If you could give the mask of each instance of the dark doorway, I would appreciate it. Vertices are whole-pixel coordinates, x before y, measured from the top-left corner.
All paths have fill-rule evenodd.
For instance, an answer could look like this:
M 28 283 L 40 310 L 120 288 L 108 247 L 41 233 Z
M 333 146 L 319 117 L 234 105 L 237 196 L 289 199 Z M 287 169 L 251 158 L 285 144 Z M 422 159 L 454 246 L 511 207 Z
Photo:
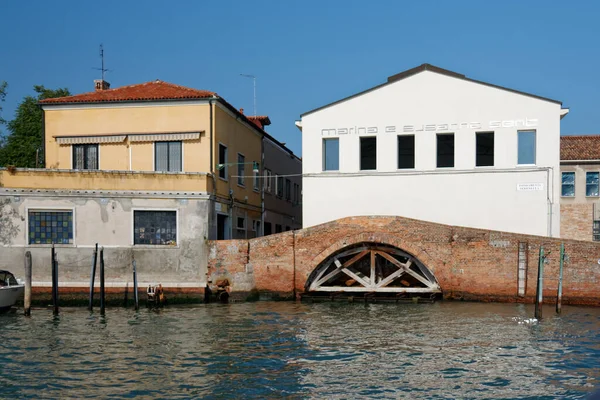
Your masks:
M 217 214 L 217 240 L 224 240 L 228 238 L 228 228 L 227 219 L 228 219 L 227 215 L 219 214 Z

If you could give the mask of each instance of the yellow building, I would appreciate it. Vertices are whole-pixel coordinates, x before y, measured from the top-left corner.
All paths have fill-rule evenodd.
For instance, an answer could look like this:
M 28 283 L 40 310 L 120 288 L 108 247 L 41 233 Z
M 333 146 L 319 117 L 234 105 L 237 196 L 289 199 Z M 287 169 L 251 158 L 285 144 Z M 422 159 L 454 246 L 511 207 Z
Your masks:
M 208 193 L 214 197 L 213 212 L 210 219 L 210 238 L 241 238 L 257 236 L 260 232 L 262 200 L 260 191 L 261 143 L 265 133 L 252 117 L 248 118 L 215 93 L 193 89 L 157 80 L 150 82 L 106 90 L 106 83 L 97 82 L 97 91 L 78 95 L 44 100 L 40 102 L 44 111 L 45 129 L 44 151 L 46 168 L 111 171 L 159 172 L 173 174 L 206 173 L 212 179 L 199 179 L 194 190 Z

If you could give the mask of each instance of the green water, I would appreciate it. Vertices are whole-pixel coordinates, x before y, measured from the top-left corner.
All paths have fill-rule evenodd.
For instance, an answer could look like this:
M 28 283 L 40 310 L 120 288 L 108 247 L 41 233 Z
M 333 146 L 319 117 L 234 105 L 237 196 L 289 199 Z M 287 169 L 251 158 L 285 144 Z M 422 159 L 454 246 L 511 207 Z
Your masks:
M 0 398 L 319 398 L 405 398 L 409 399 L 502 398 L 584 398 L 600 385 L 600 308 L 564 307 L 562 316 L 556 317 L 549 306 L 544 311 L 547 318 L 538 324 L 525 322 L 533 315 L 533 306 L 450 302 L 431 304 L 367 304 L 258 302 L 226 305 L 217 304 L 167 308 L 157 311 L 116 308 L 107 310 L 105 317 L 77 308 L 66 308 L 55 318 L 48 309 L 34 309 L 31 319 L 21 316 L 22 312 L 0 316 Z

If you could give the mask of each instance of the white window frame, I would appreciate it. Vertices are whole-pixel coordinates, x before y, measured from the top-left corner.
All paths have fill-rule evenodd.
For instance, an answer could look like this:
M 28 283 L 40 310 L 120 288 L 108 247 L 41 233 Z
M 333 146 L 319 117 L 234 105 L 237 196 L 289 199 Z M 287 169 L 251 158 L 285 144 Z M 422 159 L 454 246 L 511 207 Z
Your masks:
M 272 174 L 271 170 L 265 168 L 264 170 L 265 182 L 262 189 L 269 193 L 273 192 L 272 191 L 272 181 L 271 183 L 272 178 Z
M 339 138 L 323 138 L 321 147 L 322 149 L 322 171 L 325 172 L 330 172 L 328 171 L 336 172 L 340 170 L 340 152 L 341 154 L 340 147 L 339 148 L 340 144 Z M 327 169 L 326 166 L 326 155 L 327 155 L 325 150 L 326 148 L 326 141 L 337 141 L 338 143 L 338 168 L 336 169 Z
M 236 228 L 237 230 L 241 230 L 245 231 L 246 229 L 246 218 L 242 216 L 236 216 Z M 240 218 L 243 222 L 243 227 L 241 227 L 239 226 Z
M 131 214 L 130 219 L 131 223 L 130 228 L 131 232 L 130 239 L 130 246 L 137 248 L 179 248 L 180 242 L 180 231 L 179 210 L 175 208 L 150 208 L 136 207 L 131 209 Z M 135 211 L 176 211 L 176 242 L 175 246 L 169 245 L 162 245 L 134 244 L 135 240 L 135 232 L 134 217 Z
M 575 171 L 561 171 L 561 197 L 568 198 L 573 198 L 575 197 L 576 185 L 576 175 Z M 573 195 L 563 195 L 563 188 L 564 184 L 563 181 L 563 175 L 565 174 L 573 174 Z M 587 193 L 587 181 L 586 183 L 586 195 Z M 591 196 L 594 197 L 596 196 Z
M 253 174 L 253 191 L 258 192 L 260 191 L 260 183 L 259 178 L 260 174 L 260 170 L 256 171 L 254 169 L 254 165 L 258 163 L 254 162 L 253 163 L 253 170 L 252 168 Z
M 600 175 L 599 171 L 586 171 L 585 180 L 585 197 L 588 198 L 598 198 L 600 195 Z M 599 180 L 598 187 L 599 191 L 598 189 L 599 194 L 597 195 L 588 195 L 587 192 L 588 183 L 587 182 L 587 175 L 590 173 L 594 173 L 598 174 Z
M 220 171 L 217 171 L 217 174 L 218 178 L 226 182 L 228 181 L 228 170 L 229 166 L 227 165 L 228 163 L 228 148 L 224 143 L 220 142 L 218 142 L 217 154 L 217 158 L 221 157 L 220 156 L 220 146 L 223 146 L 225 149 L 225 162 L 219 162 L 216 164 L 223 164 L 224 166 L 222 170 L 223 171 L 224 171 L 225 178 L 221 177 L 220 175 Z M 222 161 L 219 158 L 218 161 Z
M 236 161 L 237 161 L 236 166 L 237 176 L 238 174 L 237 181 L 237 185 L 245 188 L 245 159 L 246 159 L 244 154 L 238 152 L 237 155 Z M 242 175 L 240 175 L 239 168 L 240 170 L 240 165 L 242 165 Z M 240 163 L 240 156 L 244 157 L 243 158 L 243 163 Z
M 25 240 L 24 242 L 26 247 L 52 247 L 53 245 L 56 247 L 76 247 L 77 243 L 76 241 L 77 235 L 75 209 L 75 207 L 46 206 L 45 206 L 43 207 L 26 207 L 25 210 L 26 214 L 25 235 Z M 38 212 L 62 212 L 69 211 L 72 213 L 73 225 L 73 244 L 29 244 L 29 211 Z
M 528 167 L 537 165 L 538 158 L 537 157 L 537 130 L 533 129 L 526 129 L 522 130 L 518 130 L 517 133 L 517 152 L 516 157 L 517 155 L 516 165 L 519 167 Z M 533 164 L 529 163 L 530 164 L 520 164 L 518 159 L 519 155 L 519 134 L 522 132 L 533 132 L 534 134 L 534 149 L 533 147 L 534 155 L 533 153 L 534 162 Z

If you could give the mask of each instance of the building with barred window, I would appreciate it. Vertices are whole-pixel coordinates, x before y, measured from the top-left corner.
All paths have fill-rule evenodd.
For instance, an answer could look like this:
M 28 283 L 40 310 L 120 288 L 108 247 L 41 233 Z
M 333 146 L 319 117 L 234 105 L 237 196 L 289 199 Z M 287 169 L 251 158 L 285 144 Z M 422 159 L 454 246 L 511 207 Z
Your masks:
M 49 246 L 58 246 L 59 260 L 74 287 L 85 287 L 89 279 L 89 256 L 96 243 L 107 249 L 107 268 L 113 268 L 115 280 L 124 287 L 130 278 L 131 260 L 135 257 L 140 267 L 140 278 L 145 282 L 160 282 L 165 286 L 203 289 L 207 282 L 207 239 L 255 238 L 264 234 L 265 218 L 291 214 L 290 207 L 299 205 L 300 188 L 298 180 L 283 187 L 282 202 L 266 203 L 264 189 L 277 185 L 276 177 L 267 177 L 265 166 L 279 174 L 300 174 L 300 162 L 286 146 L 263 130 L 270 122 L 268 117 L 247 116 L 214 92 L 193 89 L 157 80 L 150 82 L 111 89 L 106 81 L 96 81 L 95 91 L 67 97 L 47 99 L 40 102 L 44 117 L 44 169 L 0 168 L 0 207 L 7 218 L 0 218 L 5 226 L 0 227 L 0 265 L 22 265 L 24 251 L 31 250 L 34 261 L 34 285 L 49 285 Z M 280 152 L 296 163 L 291 170 L 286 162 L 279 164 Z M 296 228 L 302 224 L 300 214 L 294 218 Z
M 579 136 L 561 136 L 561 196 L 560 200 L 561 206 L 560 212 L 561 218 L 561 237 L 571 239 L 591 241 L 600 241 L 600 135 L 583 135 Z
M 385 83 L 302 114 L 297 124 L 302 132 L 303 162 L 303 220 L 306 227 L 349 216 L 370 215 L 396 215 L 446 224 L 503 231 L 558 237 L 560 233 L 560 120 L 569 112 L 559 101 L 468 78 L 464 75 L 426 64 L 389 77 Z

